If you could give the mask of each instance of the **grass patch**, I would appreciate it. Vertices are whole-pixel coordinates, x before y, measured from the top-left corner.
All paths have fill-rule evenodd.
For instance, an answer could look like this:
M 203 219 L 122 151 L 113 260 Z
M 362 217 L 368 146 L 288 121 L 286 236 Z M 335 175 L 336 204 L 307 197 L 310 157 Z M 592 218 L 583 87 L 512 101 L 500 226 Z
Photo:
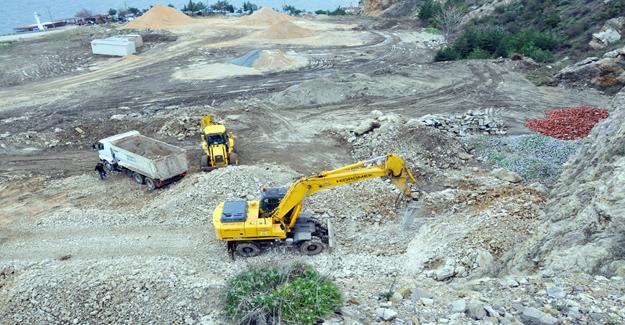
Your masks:
M 441 33 L 442 32 L 438 29 L 434 27 L 427 27 L 423 29 L 424 32 L 432 34 L 440 35 Z
M 225 314 L 233 320 L 241 324 L 256 323 L 279 324 L 312 324 L 338 310 L 342 305 L 342 296 L 340 291 L 332 281 L 321 275 L 310 265 L 296 263 L 286 267 L 266 266 L 253 268 L 240 273 L 229 280 L 226 297 Z

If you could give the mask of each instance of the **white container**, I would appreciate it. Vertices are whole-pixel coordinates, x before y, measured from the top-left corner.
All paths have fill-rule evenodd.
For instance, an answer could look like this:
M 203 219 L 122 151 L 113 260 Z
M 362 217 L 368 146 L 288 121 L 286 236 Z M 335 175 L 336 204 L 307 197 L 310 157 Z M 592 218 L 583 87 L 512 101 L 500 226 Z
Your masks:
M 129 34 L 125 35 L 120 35 L 116 37 L 123 38 L 133 41 L 135 45 L 135 48 L 139 48 L 143 46 L 144 42 L 143 44 L 142 36 L 138 34 Z
M 96 39 L 91 42 L 91 45 L 93 54 L 107 55 L 112 56 L 125 56 L 136 53 L 135 42 L 126 38 L 111 37 L 106 39 Z

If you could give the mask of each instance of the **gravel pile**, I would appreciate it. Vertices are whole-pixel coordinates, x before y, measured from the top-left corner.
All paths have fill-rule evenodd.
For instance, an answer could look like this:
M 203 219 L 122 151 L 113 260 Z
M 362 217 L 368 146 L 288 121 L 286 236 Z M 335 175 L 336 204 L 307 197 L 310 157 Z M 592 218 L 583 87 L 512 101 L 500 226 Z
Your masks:
M 527 182 L 539 182 L 546 185 L 551 185 L 559 178 L 564 164 L 580 145 L 580 141 L 571 141 L 561 140 L 539 135 L 522 135 L 518 136 L 494 137 L 475 136 L 464 139 L 466 146 L 473 149 L 473 154 L 493 162 L 498 166 L 511 170 L 523 177 Z
M 462 137 L 473 134 L 500 135 L 506 134 L 506 128 L 502 121 L 493 114 L 491 110 L 471 110 L 459 115 L 432 114 L 423 116 L 416 120 L 426 126 L 435 128 L 443 131 L 453 136 L 458 136 Z

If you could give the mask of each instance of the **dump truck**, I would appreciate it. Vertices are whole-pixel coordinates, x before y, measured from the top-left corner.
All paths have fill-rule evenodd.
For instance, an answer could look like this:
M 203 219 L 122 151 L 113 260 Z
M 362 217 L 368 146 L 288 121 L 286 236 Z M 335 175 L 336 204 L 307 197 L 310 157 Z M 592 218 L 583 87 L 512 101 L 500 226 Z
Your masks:
M 233 132 L 228 132 L 223 124 L 215 123 L 211 115 L 205 115 L 200 122 L 202 134 L 201 135 L 201 146 L 204 153 L 202 156 L 200 164 L 203 171 L 209 171 L 214 169 L 231 165 L 238 165 L 238 154 L 235 152 Z
M 145 184 L 150 191 L 178 180 L 187 174 L 189 168 L 185 150 L 158 140 L 141 135 L 138 131 L 130 131 L 99 140 L 94 146 L 98 151 L 99 158 L 109 172 L 115 171 L 124 173 L 132 178 L 137 184 Z
M 416 183 L 415 179 L 402 158 L 390 153 L 385 156 L 359 162 L 333 170 L 323 172 L 298 179 L 288 188 L 270 188 L 262 191 L 260 199 L 248 201 L 240 200 L 226 201 L 217 205 L 212 216 L 212 222 L 217 238 L 227 243 L 228 252 L 245 257 L 257 256 L 264 249 L 274 246 L 287 246 L 296 247 L 302 254 L 313 255 L 321 253 L 326 247 L 333 247 L 333 231 L 330 223 L 323 224 L 317 220 L 302 213 L 304 199 L 319 191 L 347 184 L 380 177 L 388 178 L 398 187 L 404 197 L 411 198 L 411 190 L 409 184 Z

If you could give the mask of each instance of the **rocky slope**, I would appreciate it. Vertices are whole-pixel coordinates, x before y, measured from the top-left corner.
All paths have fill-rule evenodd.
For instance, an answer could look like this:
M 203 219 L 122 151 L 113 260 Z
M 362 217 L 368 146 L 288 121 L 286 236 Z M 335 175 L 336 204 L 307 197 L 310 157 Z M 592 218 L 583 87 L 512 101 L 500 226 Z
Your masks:
M 574 157 L 569 161 L 546 206 L 546 220 L 539 228 L 537 235 L 516 254 L 511 264 L 518 268 L 541 267 L 555 272 L 568 271 L 580 271 L 592 274 L 613 275 L 625 275 L 625 186 L 625 125 L 622 121 L 625 117 L 625 91 L 621 91 L 614 99 L 611 117 L 597 125 Z

